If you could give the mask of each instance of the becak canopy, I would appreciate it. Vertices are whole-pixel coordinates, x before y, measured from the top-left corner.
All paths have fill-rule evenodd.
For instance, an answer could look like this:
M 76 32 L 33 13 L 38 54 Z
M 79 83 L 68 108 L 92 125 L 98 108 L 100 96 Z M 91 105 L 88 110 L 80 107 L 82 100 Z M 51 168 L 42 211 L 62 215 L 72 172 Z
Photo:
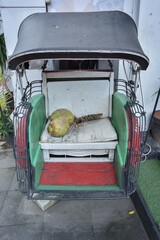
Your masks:
M 129 60 L 138 63 L 142 70 L 144 70 L 148 67 L 149 61 L 148 57 L 144 53 L 138 40 L 136 24 L 131 17 L 125 13 L 120 11 L 107 11 L 105 12 L 83 12 L 61 13 L 57 12 L 51 13 L 36 13 L 31 15 L 25 19 L 20 26 L 18 34 L 18 42 L 12 55 L 9 59 L 9 68 L 14 70 L 21 64 L 32 60 L 57 59 L 71 59 L 98 60 L 111 59 L 109 60 L 120 59 Z

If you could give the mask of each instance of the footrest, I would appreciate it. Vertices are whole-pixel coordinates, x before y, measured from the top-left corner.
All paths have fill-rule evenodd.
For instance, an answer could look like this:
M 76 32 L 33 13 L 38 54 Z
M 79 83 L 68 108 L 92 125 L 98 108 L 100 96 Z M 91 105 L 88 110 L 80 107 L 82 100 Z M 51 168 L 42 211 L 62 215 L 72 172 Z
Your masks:
M 116 177 L 115 172 L 114 165 L 111 163 L 95 163 L 91 162 L 93 163 L 44 163 L 40 180 L 40 185 L 61 185 L 82 186 L 86 186 L 90 185 L 99 186 L 113 185 L 117 185 Z

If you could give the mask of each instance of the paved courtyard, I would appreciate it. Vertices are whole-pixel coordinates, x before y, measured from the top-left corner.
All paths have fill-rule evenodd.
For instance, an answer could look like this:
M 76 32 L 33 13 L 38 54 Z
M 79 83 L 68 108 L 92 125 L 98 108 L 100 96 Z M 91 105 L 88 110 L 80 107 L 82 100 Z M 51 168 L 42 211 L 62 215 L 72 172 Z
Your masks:
M 65 201 L 60 201 L 44 212 L 36 205 L 33 201 L 29 200 L 18 191 L 17 186 L 15 170 L 15 165 L 12 151 L 7 151 L 3 152 L 0 152 L 0 240 L 52 240 L 50 239 L 59 240 L 108 240 L 146 240 L 148 239 L 136 212 L 129 214 L 129 212 L 135 210 L 133 205 L 130 199 L 118 200 L 87 200 Z

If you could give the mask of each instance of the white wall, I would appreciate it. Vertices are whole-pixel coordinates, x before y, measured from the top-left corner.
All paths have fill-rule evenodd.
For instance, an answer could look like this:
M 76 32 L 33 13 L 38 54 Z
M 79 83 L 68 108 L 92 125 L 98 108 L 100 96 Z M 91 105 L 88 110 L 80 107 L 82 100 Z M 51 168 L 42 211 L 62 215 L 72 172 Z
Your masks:
M 1 13 L 2 17 L 2 21 L 5 38 L 8 56 L 10 56 L 13 52 L 17 42 L 18 30 L 21 23 L 26 17 L 36 12 L 45 12 L 46 10 L 45 0 L 0 0 Z M 7 74 L 10 74 L 11 78 L 12 81 L 8 81 L 8 85 L 11 90 L 13 90 L 15 107 L 18 105 L 21 100 L 21 92 L 18 85 L 16 83 L 16 76 L 15 71 L 8 71 Z M 42 79 L 41 78 L 41 71 L 31 71 L 31 72 L 28 77 L 29 81 L 38 80 Z M 26 86 L 26 81 L 24 80 L 23 88 L 24 87 Z
M 8 57 L 12 54 L 14 49 L 17 42 L 17 40 L 18 30 L 21 23 L 26 17 L 36 12 L 45 12 L 46 8 L 45 7 L 45 0 L 19 0 L 0 0 L 1 13 L 3 22 L 3 28 L 5 36 L 5 39 L 7 47 Z
M 3 33 L 3 28 L 2 21 L 1 12 L 1 8 L 0 11 L 0 34 Z
M 141 76 L 142 82 L 145 101 L 145 109 L 147 113 L 147 120 L 149 121 L 153 108 L 155 102 L 156 96 L 152 97 L 153 94 L 159 89 L 160 85 L 160 30 L 160 1 L 158 0 L 151 1 L 141 0 L 140 6 L 139 23 L 139 39 L 145 53 L 149 58 L 150 59 L 150 63 L 148 69 L 145 71 L 141 71 Z M 160 99 L 158 107 L 160 108 Z
M 63 12 L 84 11 L 82 12 L 93 11 L 103 11 L 108 10 L 123 9 L 123 4 L 124 0 L 50 0 L 51 4 L 48 6 L 48 10 L 52 12 L 54 11 Z
M 124 0 L 123 7 L 123 11 L 125 12 L 132 17 L 135 22 L 137 27 L 138 27 L 139 19 L 140 0 Z M 123 63 L 122 59 L 120 62 L 119 60 L 119 68 L 118 77 L 119 79 L 123 79 L 127 80 L 126 77 L 124 70 Z M 127 61 L 126 60 L 124 64 L 126 69 L 126 70 L 129 80 L 133 80 L 132 69 L 132 68 L 129 62 Z
M 160 66 L 160 62 L 159 58 L 160 54 L 160 13 L 159 15 L 160 7 L 160 1 L 158 0 L 151 1 L 145 0 L 129 0 L 131 1 L 124 0 L 124 6 L 123 10 L 129 14 L 133 18 L 137 25 L 138 29 L 138 38 L 144 52 L 149 58 L 150 62 L 149 66 L 146 71 L 141 71 L 141 76 L 142 86 L 144 98 L 144 109 L 146 112 L 147 126 L 148 126 L 155 102 L 156 98 L 156 95 L 152 95 L 159 89 L 160 85 L 160 75 L 159 70 Z M 122 65 L 120 62 L 119 77 L 125 78 L 125 76 Z M 141 100 L 140 89 L 137 90 L 138 99 Z M 158 104 L 157 109 L 160 108 L 160 99 Z

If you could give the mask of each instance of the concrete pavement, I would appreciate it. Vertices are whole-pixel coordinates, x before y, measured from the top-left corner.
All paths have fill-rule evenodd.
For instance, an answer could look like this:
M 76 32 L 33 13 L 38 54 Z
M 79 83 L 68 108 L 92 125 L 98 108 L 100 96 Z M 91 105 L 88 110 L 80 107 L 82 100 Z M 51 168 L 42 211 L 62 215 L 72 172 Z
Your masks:
M 118 200 L 87 200 L 65 201 L 60 201 L 46 211 L 44 213 L 33 201 L 29 200 L 18 191 L 15 170 L 15 165 L 12 151 L 7 151 L 3 152 L 0 152 L 0 240 L 53 240 L 108 240 L 146 240 L 148 239 L 137 214 L 135 210 L 134 215 L 128 213 L 135 209 L 130 199 Z

